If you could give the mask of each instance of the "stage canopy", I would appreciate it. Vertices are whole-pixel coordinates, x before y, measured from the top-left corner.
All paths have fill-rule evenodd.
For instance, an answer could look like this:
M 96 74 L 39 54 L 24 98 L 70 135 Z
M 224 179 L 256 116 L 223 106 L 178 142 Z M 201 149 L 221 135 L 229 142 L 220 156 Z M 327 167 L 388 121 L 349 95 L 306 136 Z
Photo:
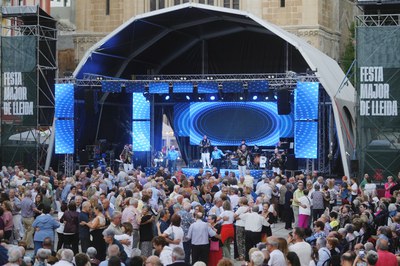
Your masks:
M 79 80 L 87 73 L 126 79 L 131 79 L 138 75 L 197 74 L 230 74 L 253 73 L 284 73 L 288 71 L 299 73 L 304 73 L 308 69 L 313 71 L 331 99 L 338 136 L 343 166 L 345 174 L 349 175 L 350 156 L 347 154 L 353 154 L 355 139 L 354 141 L 355 116 L 354 112 L 356 91 L 346 78 L 336 61 L 326 55 L 300 38 L 247 12 L 231 9 L 193 3 L 187 3 L 143 14 L 132 18 L 89 49 L 75 71 L 73 76 Z

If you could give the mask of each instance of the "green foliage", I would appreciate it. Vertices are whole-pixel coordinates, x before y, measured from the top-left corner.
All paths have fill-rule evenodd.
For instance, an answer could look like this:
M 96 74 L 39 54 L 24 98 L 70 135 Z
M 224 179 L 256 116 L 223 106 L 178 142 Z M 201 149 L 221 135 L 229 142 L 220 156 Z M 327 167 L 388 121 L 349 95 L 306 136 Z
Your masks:
M 355 84 L 354 65 L 350 72 L 349 69 L 355 58 L 355 23 L 353 22 L 349 27 L 350 36 L 345 48 L 345 50 L 340 61 L 341 63 L 341 68 L 346 74 L 348 70 L 349 72 L 348 77 L 352 84 Z

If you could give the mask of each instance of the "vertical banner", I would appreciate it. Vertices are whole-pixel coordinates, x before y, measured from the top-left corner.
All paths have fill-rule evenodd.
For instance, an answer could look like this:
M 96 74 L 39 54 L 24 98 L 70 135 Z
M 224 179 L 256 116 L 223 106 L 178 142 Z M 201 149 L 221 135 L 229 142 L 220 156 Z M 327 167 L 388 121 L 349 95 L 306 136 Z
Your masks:
M 361 173 L 367 173 L 377 181 L 381 181 L 389 175 L 396 176 L 399 170 L 400 160 L 400 118 L 398 114 L 398 102 L 400 99 L 400 59 L 399 55 L 400 39 L 400 35 L 399 26 L 369 26 L 367 27 L 361 26 L 357 28 L 357 68 L 358 110 L 357 125 L 358 129 L 357 146 L 357 152 Z
M 37 62 L 36 55 L 37 51 L 36 36 L 8 36 L 2 37 L 1 56 L 1 77 L 2 82 L 0 91 L 1 105 L 1 161 L 5 164 L 29 163 L 29 159 L 25 158 L 27 153 L 34 153 L 38 137 L 36 132 L 37 118 L 37 101 L 38 97 L 36 68 Z M 22 143 L 24 150 L 18 151 L 18 148 Z

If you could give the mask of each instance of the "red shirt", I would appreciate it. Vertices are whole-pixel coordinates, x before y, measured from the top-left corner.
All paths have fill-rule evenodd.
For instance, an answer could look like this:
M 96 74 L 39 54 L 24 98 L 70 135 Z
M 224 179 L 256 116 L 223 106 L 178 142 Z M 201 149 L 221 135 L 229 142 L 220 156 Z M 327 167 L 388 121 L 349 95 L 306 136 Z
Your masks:
M 388 252 L 389 251 L 378 250 L 378 260 L 376 264 L 376 266 L 397 266 L 397 260 L 396 256 L 392 253 Z

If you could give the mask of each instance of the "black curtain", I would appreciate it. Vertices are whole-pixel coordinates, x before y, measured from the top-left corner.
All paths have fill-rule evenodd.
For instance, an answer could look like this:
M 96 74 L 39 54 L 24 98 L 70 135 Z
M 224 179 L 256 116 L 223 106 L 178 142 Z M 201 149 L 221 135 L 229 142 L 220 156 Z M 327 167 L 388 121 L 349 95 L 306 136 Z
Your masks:
M 161 106 L 156 106 L 154 109 L 154 139 L 153 148 L 154 148 L 153 152 L 161 151 L 162 149 L 163 144 L 162 141 L 162 137 L 163 117 L 163 107 Z
M 188 137 L 183 137 L 177 136 L 175 135 L 179 150 L 183 160 L 185 161 L 186 165 L 192 160 L 190 150 L 190 138 Z M 172 106 L 164 106 L 163 109 L 166 116 L 170 123 L 171 127 L 175 133 L 174 122 L 173 124 L 174 118 L 174 107 Z

